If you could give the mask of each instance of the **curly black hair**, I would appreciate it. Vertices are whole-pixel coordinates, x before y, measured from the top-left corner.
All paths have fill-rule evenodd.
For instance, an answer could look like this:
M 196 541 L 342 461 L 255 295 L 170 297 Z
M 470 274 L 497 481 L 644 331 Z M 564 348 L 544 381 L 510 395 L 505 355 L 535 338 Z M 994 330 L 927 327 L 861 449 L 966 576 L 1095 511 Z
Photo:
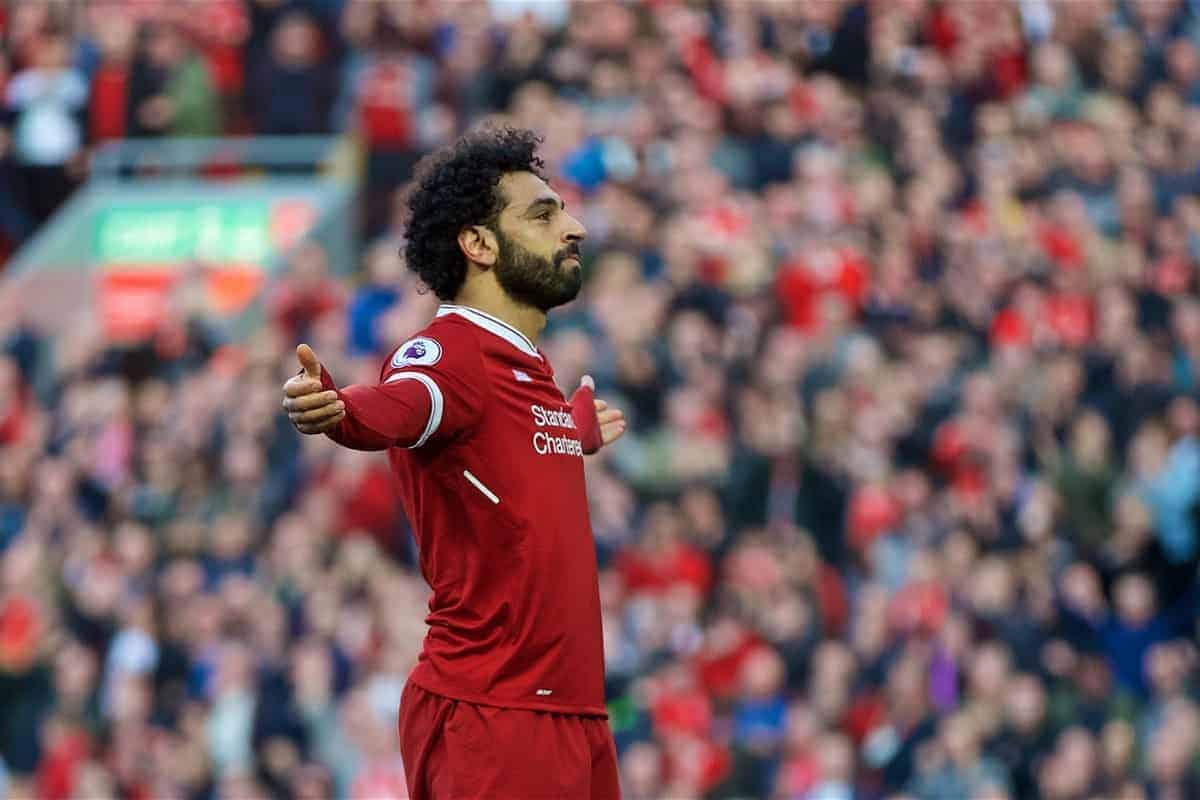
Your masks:
M 460 230 L 469 225 L 493 226 L 506 201 L 498 187 L 502 174 L 527 170 L 542 178 L 543 161 L 535 154 L 541 139 L 532 130 L 489 126 L 464 135 L 453 144 L 425 157 L 417 166 L 412 187 L 407 199 L 408 213 L 404 251 L 406 263 L 440 299 L 449 300 L 456 296 L 466 277 L 467 263 L 457 241 Z

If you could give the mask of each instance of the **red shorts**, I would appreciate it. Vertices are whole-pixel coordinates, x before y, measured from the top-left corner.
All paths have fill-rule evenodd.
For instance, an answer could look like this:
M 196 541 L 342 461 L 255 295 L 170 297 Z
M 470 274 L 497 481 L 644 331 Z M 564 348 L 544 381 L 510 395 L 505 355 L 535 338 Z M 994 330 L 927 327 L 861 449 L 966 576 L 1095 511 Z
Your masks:
M 459 701 L 431 693 L 408 681 L 403 692 L 399 716 L 400 746 L 411 800 L 617 800 L 620 796 L 615 745 L 607 721 L 602 718 L 486 706 Z

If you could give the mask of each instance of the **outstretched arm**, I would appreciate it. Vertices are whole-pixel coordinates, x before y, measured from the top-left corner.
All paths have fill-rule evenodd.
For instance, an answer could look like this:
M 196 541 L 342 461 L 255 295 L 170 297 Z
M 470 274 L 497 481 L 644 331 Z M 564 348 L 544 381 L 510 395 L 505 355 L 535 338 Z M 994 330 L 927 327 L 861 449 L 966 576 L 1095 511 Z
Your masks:
M 441 415 L 438 406 L 440 391 L 428 378 L 414 373 L 397 373 L 378 386 L 354 385 L 339 390 L 329 373 L 322 368 L 311 348 L 302 344 L 296 350 L 303 370 L 284 384 L 284 406 L 297 429 L 304 434 L 324 433 L 336 442 L 352 449 L 374 451 L 398 446 L 406 447 L 422 445 L 436 427 Z

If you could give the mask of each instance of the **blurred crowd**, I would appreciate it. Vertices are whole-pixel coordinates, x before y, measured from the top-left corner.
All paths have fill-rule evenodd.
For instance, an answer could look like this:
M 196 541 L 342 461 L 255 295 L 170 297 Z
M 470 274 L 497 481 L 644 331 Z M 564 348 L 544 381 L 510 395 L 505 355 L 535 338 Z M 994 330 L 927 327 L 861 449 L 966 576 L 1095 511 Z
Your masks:
M 1200 457 L 1200 4 L 1184 0 L 702 2 L 109 0 L 80 4 L 20 0 L 5 12 L 0 229 L 19 242 L 85 172 L 89 147 L 114 136 L 344 132 L 365 145 L 365 248 L 354 282 L 336 280 L 320 247 L 302 245 L 268 293 L 266 324 L 242 341 L 196 313 L 184 285 L 156 337 L 140 347 L 109 348 L 88 318 L 51 333 L 30 319 L 0 319 L 0 758 L 11 797 L 380 798 L 404 796 L 394 722 L 401 687 L 420 647 L 426 594 L 384 459 L 293 433 L 278 405 L 296 342 L 309 341 L 340 383 L 372 380 L 389 349 L 430 318 L 436 305 L 399 263 L 398 192 L 417 157 L 485 116 L 542 131 L 550 181 L 589 228 L 582 298 L 554 315 L 542 343 L 566 391 L 586 372 L 632 422 L 623 442 L 587 462 L 600 569 L 610 710 L 627 798 L 1168 800 L 1200 797 L 1200 657 L 1197 650 Z

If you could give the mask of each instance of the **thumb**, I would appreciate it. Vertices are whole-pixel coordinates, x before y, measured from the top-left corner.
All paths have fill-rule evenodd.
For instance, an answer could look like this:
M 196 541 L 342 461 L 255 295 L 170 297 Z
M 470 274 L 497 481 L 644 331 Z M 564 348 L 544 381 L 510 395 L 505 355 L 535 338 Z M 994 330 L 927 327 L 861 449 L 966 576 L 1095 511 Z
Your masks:
M 320 363 L 312 349 L 306 344 L 299 344 L 296 349 L 296 355 L 307 376 L 319 380 L 321 377 L 321 368 Z

